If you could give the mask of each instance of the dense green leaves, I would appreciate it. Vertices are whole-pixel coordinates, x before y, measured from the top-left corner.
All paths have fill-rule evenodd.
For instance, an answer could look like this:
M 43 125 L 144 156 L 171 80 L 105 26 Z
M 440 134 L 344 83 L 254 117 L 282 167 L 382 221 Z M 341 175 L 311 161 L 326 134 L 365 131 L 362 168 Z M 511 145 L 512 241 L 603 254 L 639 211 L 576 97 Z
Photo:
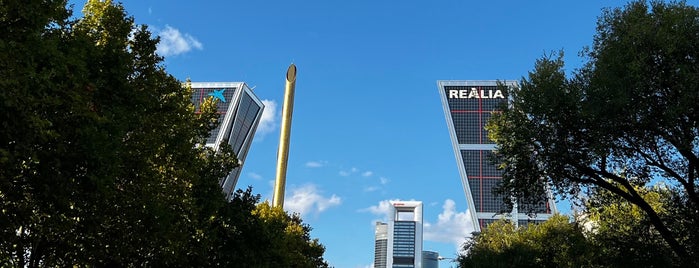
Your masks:
M 217 254 L 211 264 L 214 266 L 233 267 L 329 267 L 322 257 L 325 249 L 318 240 L 310 238 L 311 227 L 306 224 L 295 214 L 290 215 L 281 208 L 272 206 L 267 202 L 259 203 L 260 195 L 253 195 L 250 187 L 246 191 L 238 190 L 234 193 L 231 203 L 222 208 L 221 216 L 214 220 L 215 227 L 211 229 L 219 240 L 217 244 L 218 248 L 211 253 Z M 193 267 L 201 264 L 193 263 Z
M 647 217 L 664 241 L 680 259 L 691 263 L 696 257 L 696 239 L 685 239 L 684 230 L 699 223 L 699 213 L 694 209 L 687 210 L 681 227 L 677 225 L 678 219 L 663 217 L 638 190 L 662 182 L 673 187 L 680 205 L 695 208 L 699 203 L 698 178 L 699 170 L 699 61 L 699 10 L 680 1 L 671 3 L 635 1 L 622 8 L 606 9 L 599 20 L 593 46 L 585 52 L 589 59 L 588 63 L 568 77 L 564 70 L 562 55 L 545 57 L 537 61 L 535 68 L 512 95 L 512 103 L 503 113 L 494 115 L 489 125 L 491 138 L 496 141 L 498 158 L 503 160 L 504 179 L 501 191 L 525 201 L 536 201 L 546 187 L 563 196 L 575 197 L 589 187 L 599 187 L 638 207 Z
M 566 216 L 556 215 L 541 224 L 534 224 L 517 228 L 511 222 L 504 220 L 493 223 L 479 235 L 467 241 L 464 245 L 464 253 L 457 259 L 461 267 L 683 267 L 682 262 L 673 257 L 672 249 L 668 246 L 642 210 L 617 195 L 601 188 L 597 188 L 586 197 L 582 210 L 575 213 L 576 221 L 570 222 Z M 662 217 L 672 217 L 675 204 L 673 200 L 674 190 L 665 186 L 658 186 L 637 189 Z M 690 227 L 689 232 L 696 232 L 697 227 Z
M 480 234 L 465 244 L 463 250 L 468 253 L 457 257 L 458 267 L 591 267 L 593 262 L 594 250 L 584 236 L 581 228 L 574 224 L 569 223 L 567 217 L 555 214 L 553 217 L 541 224 L 534 224 L 518 228 L 508 221 L 501 220 L 491 224 Z
M 681 264 L 673 256 L 672 250 L 663 240 L 657 230 L 653 228 L 648 216 L 639 208 L 618 196 L 604 189 L 596 188 L 586 200 L 585 205 L 586 209 L 578 215 L 578 219 L 586 228 L 589 242 L 597 249 L 596 263 L 604 267 L 675 267 Z M 666 186 L 639 188 L 638 191 L 658 213 L 663 218 L 671 215 L 671 208 L 676 205 L 672 199 L 674 191 Z
M 249 265 L 277 241 L 263 234 L 288 226 L 270 225 L 253 214 L 260 197 L 253 197 L 250 190 L 238 194 L 230 204 L 225 200 L 217 182 L 239 164 L 229 147 L 223 145 L 218 153 L 201 145 L 216 121 L 215 102 L 210 99 L 202 105 L 202 113 L 195 114 L 190 100 L 191 90 L 166 72 L 156 51 L 157 38 L 153 38 L 145 26 L 136 27 L 121 5 L 107 1 L 89 0 L 83 10 L 84 18 L 72 19 L 64 1 L 0 1 L 0 175 L 0 266 L 27 267 L 112 266 L 197 267 Z M 299 227 L 288 237 L 294 250 L 305 250 L 287 262 L 290 267 L 309 267 L 322 266 L 323 247 L 309 238 L 310 227 L 302 224 L 300 219 L 282 214 Z

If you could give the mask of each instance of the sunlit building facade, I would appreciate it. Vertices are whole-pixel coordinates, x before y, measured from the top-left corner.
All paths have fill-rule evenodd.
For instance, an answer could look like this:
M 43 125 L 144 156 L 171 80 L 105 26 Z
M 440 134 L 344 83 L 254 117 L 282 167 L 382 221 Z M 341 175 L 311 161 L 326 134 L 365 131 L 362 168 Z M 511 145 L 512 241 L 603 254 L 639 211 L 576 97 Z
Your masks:
M 388 247 L 388 224 L 381 222 L 376 222 L 375 231 L 375 249 L 374 264 L 374 268 L 386 268 L 387 263 Z
M 374 267 L 399 268 L 422 268 L 423 217 L 422 202 L 418 201 L 391 201 L 392 211 L 388 223 L 377 223 L 375 231 L 375 254 Z
M 244 163 L 258 125 L 261 119 L 264 108 L 263 104 L 246 84 L 242 82 L 192 82 L 191 85 L 193 91 L 191 100 L 195 107 L 195 112 L 199 114 L 201 103 L 210 97 L 218 99 L 217 106 L 217 111 L 219 115 L 219 125 L 211 131 L 205 145 L 218 150 L 219 146 L 224 142 L 231 146 L 239 161 L 240 166 L 231 171 L 226 177 L 220 179 L 219 183 L 228 200 L 233 194 Z
M 460 80 L 458 81 L 438 81 L 438 86 L 459 172 L 469 208 L 474 224 L 474 231 L 479 232 L 488 224 L 502 218 L 510 218 L 515 224 L 522 225 L 548 219 L 556 210 L 554 201 L 548 196 L 547 201 L 539 204 L 523 204 L 518 202 L 512 211 L 506 211 L 506 207 L 502 196 L 495 194 L 492 190 L 502 181 L 502 172 L 497 167 L 497 161 L 494 156 L 495 143 L 488 138 L 488 133 L 485 126 L 493 113 L 497 113 L 508 101 L 509 92 L 518 86 L 514 81 L 502 81 L 499 86 L 496 80 Z

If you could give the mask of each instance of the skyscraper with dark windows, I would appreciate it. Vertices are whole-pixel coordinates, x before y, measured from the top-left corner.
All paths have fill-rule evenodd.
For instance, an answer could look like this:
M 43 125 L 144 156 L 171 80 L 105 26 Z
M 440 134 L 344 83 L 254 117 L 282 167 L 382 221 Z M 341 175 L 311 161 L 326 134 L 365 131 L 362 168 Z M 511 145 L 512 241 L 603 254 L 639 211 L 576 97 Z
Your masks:
M 494 156 L 495 143 L 488 138 L 488 133 L 485 126 L 492 114 L 501 110 L 502 105 L 507 105 L 510 91 L 518 87 L 514 81 L 502 81 L 499 86 L 496 80 L 461 80 L 459 81 L 438 81 L 438 87 L 458 168 L 470 213 L 474 222 L 474 229 L 477 233 L 488 224 L 502 218 L 509 218 L 516 224 L 525 225 L 531 222 L 547 220 L 556 210 L 554 201 L 548 196 L 546 202 L 539 204 L 523 204 L 519 201 L 512 211 L 507 211 L 502 196 L 495 194 L 492 190 L 502 181 L 502 172 L 497 167 L 497 161 Z M 528 212 L 534 212 L 534 216 L 530 217 Z
M 377 223 L 375 231 L 375 254 L 374 267 L 399 268 L 422 268 L 422 263 L 423 219 L 422 202 L 418 201 L 391 201 L 392 211 L 388 223 Z
M 257 127 L 261 119 L 264 108 L 263 104 L 246 84 L 242 82 L 192 82 L 191 87 L 193 92 L 191 98 L 192 102 L 195 106 L 195 112 L 199 114 L 201 103 L 205 100 L 210 97 L 217 99 L 217 111 L 219 115 L 219 125 L 212 131 L 206 142 L 206 145 L 217 150 L 223 141 L 231 146 L 239 161 L 240 166 L 236 168 L 227 176 L 220 179 L 219 183 L 228 200 L 234 191 Z

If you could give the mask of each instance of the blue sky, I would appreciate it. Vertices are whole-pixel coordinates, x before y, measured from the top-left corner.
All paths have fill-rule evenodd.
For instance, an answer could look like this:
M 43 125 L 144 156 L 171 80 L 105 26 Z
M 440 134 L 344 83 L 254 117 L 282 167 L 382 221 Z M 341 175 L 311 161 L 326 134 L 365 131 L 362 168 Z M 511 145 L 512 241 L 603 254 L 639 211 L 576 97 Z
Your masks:
M 407 1 L 195 1 L 131 0 L 122 3 L 138 24 L 145 24 L 163 40 L 158 51 L 165 56 L 166 70 L 182 81 L 189 77 L 196 82 L 247 82 L 267 105 L 266 112 L 250 151 L 237 187 L 245 188 L 249 185 L 266 200 L 272 197 L 286 67 L 292 62 L 298 67 L 285 202 L 285 209 L 301 213 L 304 221 L 313 227 L 312 236 L 326 246 L 325 259 L 334 267 L 370 267 L 373 261 L 374 221 L 385 220 L 389 200 L 418 200 L 424 202 L 424 249 L 437 251 L 443 256 L 454 257 L 464 236 L 472 231 L 466 203 L 436 84 L 436 80 L 463 80 L 520 79 L 532 69 L 536 59 L 553 51 L 564 50 L 568 72 L 583 63 L 577 52 L 591 43 L 602 7 L 623 6 L 627 1 L 592 0 L 580 1 L 459 1 L 455 0 Z M 85 1 L 72 1 L 78 12 Z M 564 205 L 559 210 L 569 211 Z

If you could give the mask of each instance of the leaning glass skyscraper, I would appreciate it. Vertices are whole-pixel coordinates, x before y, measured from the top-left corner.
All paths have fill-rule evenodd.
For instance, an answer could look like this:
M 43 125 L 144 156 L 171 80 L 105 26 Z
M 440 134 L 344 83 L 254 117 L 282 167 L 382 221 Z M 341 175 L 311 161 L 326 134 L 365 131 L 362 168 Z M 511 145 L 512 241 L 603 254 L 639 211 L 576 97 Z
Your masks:
M 474 230 L 478 232 L 488 224 L 500 218 L 511 218 L 515 224 L 524 225 L 534 221 L 541 221 L 550 217 L 555 211 L 555 203 L 549 197 L 544 204 L 519 204 L 511 211 L 507 211 L 502 196 L 497 195 L 492 191 L 502 179 L 502 173 L 497 168 L 497 162 L 494 158 L 495 143 L 489 139 L 485 126 L 492 114 L 498 112 L 502 105 L 507 105 L 509 93 L 517 87 L 517 83 L 510 81 L 502 82 L 500 86 L 496 80 L 462 80 L 460 81 L 438 81 L 438 87 L 457 163 L 469 210 L 474 221 Z M 534 212 L 535 216 L 529 216 L 527 212 Z
M 264 108 L 263 104 L 246 84 L 242 82 L 192 82 L 191 87 L 193 92 L 191 98 L 192 102 L 195 106 L 195 112 L 199 114 L 201 103 L 205 100 L 210 97 L 218 99 L 217 108 L 219 115 L 219 124 L 215 129 L 211 131 L 210 136 L 206 142 L 206 146 L 209 146 L 217 150 L 222 142 L 228 143 L 232 148 L 238 159 L 240 166 L 236 168 L 227 176 L 219 181 L 221 187 L 228 200 L 235 190 L 236 185 L 246 157 L 257 127 L 261 119 Z

